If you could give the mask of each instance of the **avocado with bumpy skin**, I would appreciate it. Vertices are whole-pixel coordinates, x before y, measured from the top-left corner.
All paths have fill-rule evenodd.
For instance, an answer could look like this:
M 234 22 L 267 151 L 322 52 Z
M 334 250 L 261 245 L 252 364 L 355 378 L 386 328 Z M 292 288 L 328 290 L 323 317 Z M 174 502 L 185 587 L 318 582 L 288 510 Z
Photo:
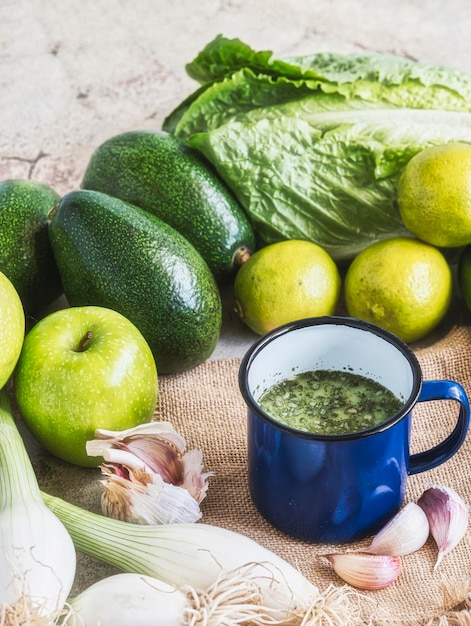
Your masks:
M 202 154 L 191 148 L 183 141 L 163 131 L 137 130 L 120 134 L 110 138 L 98 147 L 92 155 L 82 180 L 82 188 L 100 191 L 134 204 L 158 216 L 185 236 L 206 260 L 218 283 L 226 282 L 234 276 L 239 266 L 255 248 L 253 229 L 243 209 L 235 197 Z
M 48 214 L 52 207 L 60 200 L 60 196 L 48 185 L 29 179 L 9 179 L 0 182 L 0 271 L 6 275 L 17 290 L 27 315 L 35 313 L 49 305 L 62 294 L 62 286 L 48 236 Z
M 52 212 L 49 231 L 52 247 L 61 276 L 65 294 L 71 306 L 97 305 L 116 310 L 130 320 L 142 333 L 154 354 L 159 374 L 169 374 L 188 370 L 206 360 L 214 350 L 219 336 L 222 314 L 220 294 L 214 278 L 206 263 L 192 245 L 179 233 L 163 221 L 140 208 L 103 193 L 89 190 L 78 190 L 67 193 Z

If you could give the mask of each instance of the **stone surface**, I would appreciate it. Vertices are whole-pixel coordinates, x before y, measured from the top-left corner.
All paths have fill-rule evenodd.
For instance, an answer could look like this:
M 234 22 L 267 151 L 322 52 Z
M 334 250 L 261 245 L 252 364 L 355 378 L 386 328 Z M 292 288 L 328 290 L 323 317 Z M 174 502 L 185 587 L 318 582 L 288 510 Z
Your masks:
M 165 116 L 198 85 L 185 74 L 185 66 L 209 40 L 219 33 L 242 39 L 257 49 L 272 49 L 278 56 L 324 51 L 389 53 L 466 70 L 470 69 L 471 45 L 468 27 L 471 22 L 471 5 L 465 0 L 431 0 L 425 4 L 419 0 L 273 0 L 268 3 L 264 0 L 181 0 L 174 2 L 163 0 L 116 1 L 102 0 L 3 0 L 0 6 L 0 56 L 2 67 L 0 90 L 0 177 L 33 177 L 53 185 L 60 194 L 77 186 L 91 152 L 104 140 L 115 133 L 138 128 L 159 128 Z

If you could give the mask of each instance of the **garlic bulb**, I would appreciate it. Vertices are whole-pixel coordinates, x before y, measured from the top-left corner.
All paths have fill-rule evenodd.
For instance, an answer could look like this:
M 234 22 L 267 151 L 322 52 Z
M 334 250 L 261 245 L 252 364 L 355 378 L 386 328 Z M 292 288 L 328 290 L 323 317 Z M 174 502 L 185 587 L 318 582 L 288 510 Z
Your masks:
M 418 505 L 423 509 L 429 521 L 430 529 L 432 535 L 439 549 L 437 558 L 434 569 L 436 569 L 444 556 L 450 552 L 459 542 L 463 537 L 466 532 L 468 524 L 469 507 L 455 491 L 448 487 L 433 485 L 426 489 L 418 501 Z
M 397 513 L 378 533 L 372 541 L 366 552 L 379 555 L 402 556 L 412 553 L 421 548 L 427 540 L 430 533 L 429 521 L 423 509 L 414 502 L 410 502 Z
M 350 553 L 335 553 L 323 555 L 330 563 L 336 574 L 346 582 L 355 587 L 366 590 L 373 590 L 383 588 L 393 583 L 399 575 L 401 570 L 401 560 L 400 556 L 380 555 L 365 553 L 352 552 Z
M 105 478 L 102 482 L 104 489 L 102 496 L 102 510 L 105 515 L 121 520 L 142 524 L 190 523 L 198 521 L 201 517 L 200 503 L 204 499 L 208 486 L 207 479 L 213 472 L 203 473 L 202 450 L 194 449 L 186 452 L 186 441 L 173 427 L 169 422 L 153 422 L 122 431 L 110 431 L 98 429 L 95 433 L 95 439 L 87 442 L 87 452 L 89 456 L 103 456 L 104 462 L 100 467 Z

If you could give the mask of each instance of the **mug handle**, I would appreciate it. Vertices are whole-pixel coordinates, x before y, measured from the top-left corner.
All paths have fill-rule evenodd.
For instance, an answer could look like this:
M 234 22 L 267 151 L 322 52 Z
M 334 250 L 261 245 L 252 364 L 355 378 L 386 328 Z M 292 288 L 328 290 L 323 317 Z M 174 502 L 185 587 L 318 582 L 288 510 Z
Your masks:
M 466 437 L 468 431 L 470 420 L 470 407 L 468 398 L 466 392 L 460 384 L 454 381 L 444 380 L 433 380 L 431 381 L 423 381 L 421 391 L 419 395 L 418 402 L 438 400 L 455 400 L 460 404 L 459 413 L 454 430 L 441 442 L 437 445 L 429 450 L 414 454 L 410 456 L 409 475 L 415 474 L 429 470 L 438 466 L 446 461 L 456 453 L 463 443 Z

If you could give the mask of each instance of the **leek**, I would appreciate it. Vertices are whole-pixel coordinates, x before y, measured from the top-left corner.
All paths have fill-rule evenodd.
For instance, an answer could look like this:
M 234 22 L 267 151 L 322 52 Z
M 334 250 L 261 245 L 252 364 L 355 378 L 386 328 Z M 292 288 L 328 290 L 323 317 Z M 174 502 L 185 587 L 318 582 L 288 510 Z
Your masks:
M 74 545 L 64 526 L 43 502 L 35 474 L 21 436 L 13 419 L 10 402 L 6 389 L 1 389 L 0 395 L 0 624 L 35 624 L 40 617 L 43 624 L 52 622 L 61 612 L 71 589 L 75 574 L 76 558 Z
M 234 602 L 237 606 L 241 605 L 240 595 L 245 581 L 248 588 L 247 594 L 253 594 L 254 584 L 258 585 L 258 598 L 251 603 L 258 608 L 258 618 L 210 622 L 187 622 L 211 624 L 287 624 L 309 626 L 326 623 L 347 625 L 362 623 L 349 601 L 352 593 L 341 588 L 330 587 L 323 593 L 293 566 L 277 555 L 243 534 L 207 524 L 139 525 L 114 519 L 88 511 L 54 496 L 43 494 L 45 503 L 65 525 L 73 540 L 77 549 L 93 557 L 104 561 L 127 573 L 135 573 L 156 578 L 181 590 L 191 590 L 199 598 L 210 590 L 213 597 L 226 594 L 228 590 L 238 589 Z M 226 606 L 227 611 L 234 610 L 234 606 Z

